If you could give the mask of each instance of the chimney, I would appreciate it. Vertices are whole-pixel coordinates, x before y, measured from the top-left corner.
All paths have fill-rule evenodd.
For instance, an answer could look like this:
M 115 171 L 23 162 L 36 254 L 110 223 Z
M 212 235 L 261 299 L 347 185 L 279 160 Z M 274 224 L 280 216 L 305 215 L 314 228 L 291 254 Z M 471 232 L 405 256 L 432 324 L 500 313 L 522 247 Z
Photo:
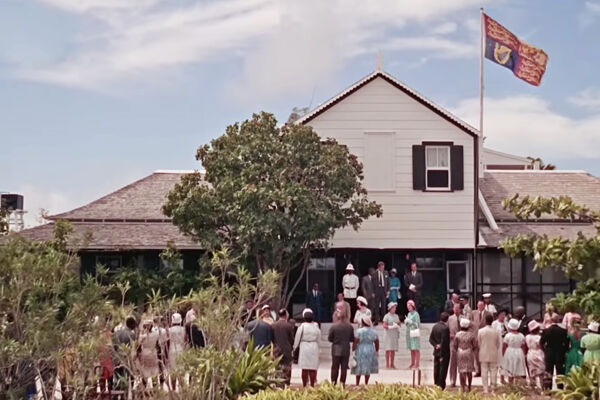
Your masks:
M 533 169 L 536 170 L 540 170 L 541 164 L 540 159 L 536 159 L 534 160 L 533 161 Z

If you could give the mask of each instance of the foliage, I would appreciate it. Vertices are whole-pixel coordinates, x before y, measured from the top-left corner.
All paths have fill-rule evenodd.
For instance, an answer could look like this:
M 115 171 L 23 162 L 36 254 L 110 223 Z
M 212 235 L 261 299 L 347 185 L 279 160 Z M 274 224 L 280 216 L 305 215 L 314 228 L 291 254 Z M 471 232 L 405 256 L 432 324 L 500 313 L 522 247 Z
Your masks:
M 362 184 L 363 177 L 362 166 L 346 147 L 332 139 L 322 140 L 309 126 L 291 124 L 278 127 L 274 115 L 263 112 L 242 123 L 229 126 L 223 135 L 198 149 L 196 158 L 201 162 L 206 171 L 204 175 L 198 173 L 186 175 L 170 193 L 164 211 L 182 231 L 193 236 L 208 250 L 229 248 L 240 261 L 256 268 L 259 273 L 272 268 L 281 273 L 280 289 L 283 303 L 287 304 L 295 287 L 299 282 L 308 264 L 311 249 L 324 247 L 337 229 L 349 226 L 357 230 L 364 219 L 382 214 L 381 206 L 367 200 L 367 193 Z M 290 282 L 290 272 L 299 270 L 297 282 Z
M 595 235 L 589 237 L 579 232 L 576 238 L 570 239 L 555 237 L 527 235 L 519 235 L 505 240 L 501 246 L 507 253 L 513 257 L 523 254 L 533 257 L 535 264 L 535 269 L 558 268 L 564 271 L 567 277 L 578 281 L 577 288 L 572 294 L 559 296 L 554 302 L 559 306 L 559 310 L 566 305 L 571 305 L 584 312 L 592 318 L 600 320 L 600 241 L 600 211 L 590 211 L 587 207 L 575 203 L 569 196 L 562 196 L 548 199 L 541 197 L 531 198 L 527 196 L 521 198 L 517 194 L 511 198 L 504 201 L 503 206 L 521 219 L 539 218 L 545 215 L 549 215 L 557 218 L 594 224 L 597 231 Z
M 327 382 L 315 388 L 299 390 L 292 389 L 274 390 L 267 390 L 254 395 L 244 397 L 245 400 L 359 400 L 451 400 L 475 400 L 486 399 L 490 397 L 479 392 L 461 393 L 463 392 L 444 391 L 436 387 L 430 386 L 426 386 L 414 387 L 406 385 L 383 385 L 379 384 L 361 387 L 355 390 L 349 390 L 340 385 L 333 385 Z M 525 397 L 513 394 L 494 395 L 494 399 L 509 400 L 523 400 Z
M 550 164 L 545 164 L 543 160 L 539 157 L 533 157 L 529 156 L 531 157 L 526 157 L 533 162 L 538 161 L 539 163 L 539 169 L 542 170 L 555 170 L 556 168 L 557 167 L 553 164 L 549 163 Z
M 92 388 L 93 367 L 103 344 L 103 322 L 111 320 L 115 312 L 114 306 L 106 300 L 107 289 L 92 279 L 80 281 L 76 256 L 66 251 L 66 238 L 72 229 L 66 222 L 58 221 L 56 227 L 54 240 L 45 243 L 31 242 L 17 235 L 10 235 L 0 248 L 0 339 L 0 393 L 21 396 L 36 376 L 41 377 L 48 390 L 57 374 L 67 386 L 76 387 L 80 395 Z
M 9 230 L 9 226 L 8 219 L 10 214 L 9 210 L 5 207 L 5 202 L 3 201 L 1 202 L 0 203 L 0 236 L 3 236 L 7 234 Z
M 565 376 L 559 376 L 556 382 L 564 385 L 564 389 L 555 390 L 553 394 L 560 399 L 568 400 L 574 400 L 595 399 L 599 398 L 600 376 L 600 363 L 596 362 L 595 363 L 587 362 L 580 367 L 575 367 Z

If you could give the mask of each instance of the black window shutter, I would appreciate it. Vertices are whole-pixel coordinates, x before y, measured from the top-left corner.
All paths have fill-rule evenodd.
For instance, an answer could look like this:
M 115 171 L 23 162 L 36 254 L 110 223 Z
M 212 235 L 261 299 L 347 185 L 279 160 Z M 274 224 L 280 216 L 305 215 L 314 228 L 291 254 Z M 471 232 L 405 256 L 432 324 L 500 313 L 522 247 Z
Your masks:
M 413 190 L 423 190 L 426 188 L 425 171 L 425 146 L 421 145 L 412 145 L 412 154 L 413 176 Z
M 464 165 L 463 146 L 456 146 L 452 145 L 451 148 L 450 162 L 451 170 L 451 190 L 464 190 Z

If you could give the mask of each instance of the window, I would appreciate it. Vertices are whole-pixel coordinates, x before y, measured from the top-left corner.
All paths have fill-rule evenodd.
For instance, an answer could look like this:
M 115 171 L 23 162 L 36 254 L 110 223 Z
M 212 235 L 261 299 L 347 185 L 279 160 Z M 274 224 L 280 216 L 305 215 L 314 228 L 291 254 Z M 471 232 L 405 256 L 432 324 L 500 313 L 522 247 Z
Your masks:
M 450 146 L 426 146 L 426 188 L 435 190 L 438 189 L 450 189 Z
M 455 290 L 463 292 L 470 291 L 470 280 L 469 265 L 468 261 L 446 261 L 447 269 L 447 287 L 448 291 L 455 291 Z
M 122 266 L 122 258 L 121 256 L 113 255 L 104 255 L 100 256 L 96 256 L 96 265 L 101 265 L 110 270 L 114 269 L 119 268 Z

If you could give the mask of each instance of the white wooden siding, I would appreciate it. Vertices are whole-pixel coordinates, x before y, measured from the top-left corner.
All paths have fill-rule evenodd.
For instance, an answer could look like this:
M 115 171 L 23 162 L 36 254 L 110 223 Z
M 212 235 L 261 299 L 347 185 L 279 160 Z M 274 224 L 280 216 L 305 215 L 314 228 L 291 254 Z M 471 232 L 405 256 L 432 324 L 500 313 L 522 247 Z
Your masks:
M 373 170 L 384 168 L 372 156 L 366 161 L 367 147 L 365 141 L 369 132 L 383 132 L 394 133 L 394 151 L 393 172 L 395 187 L 387 191 L 369 190 L 369 197 L 383 205 L 383 218 L 366 220 L 358 232 L 348 229 L 337 231 L 331 247 L 420 249 L 451 248 L 469 249 L 474 246 L 474 158 L 473 138 L 462 130 L 419 103 L 381 78 L 376 78 L 308 123 L 323 137 L 331 137 L 348 146 L 349 150 L 363 162 L 368 161 L 369 165 L 365 165 L 366 180 Z M 449 141 L 464 147 L 464 190 L 444 193 L 416 191 L 412 189 L 412 147 L 424 141 Z M 369 182 L 364 182 L 369 189 Z

